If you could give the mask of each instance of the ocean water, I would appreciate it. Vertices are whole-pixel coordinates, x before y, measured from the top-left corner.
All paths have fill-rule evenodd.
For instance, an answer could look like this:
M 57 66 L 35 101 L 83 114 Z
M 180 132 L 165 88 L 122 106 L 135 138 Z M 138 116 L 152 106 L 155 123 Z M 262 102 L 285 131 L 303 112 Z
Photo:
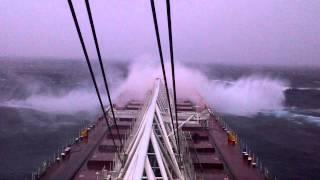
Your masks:
M 82 60 L 58 60 L 52 59 L 40 60 L 1 59 L 0 72 L 0 179 L 29 179 L 32 171 L 36 170 L 41 165 L 42 161 L 53 157 L 55 153 L 77 135 L 79 129 L 89 123 L 97 117 L 97 100 L 94 94 L 92 85 L 88 70 Z M 197 69 L 211 79 L 232 81 L 240 77 L 256 74 L 265 75 L 276 78 L 284 79 L 289 82 L 285 94 L 285 108 L 280 110 L 266 111 L 248 116 L 219 113 L 229 124 L 246 142 L 252 151 L 262 158 L 264 163 L 278 179 L 320 179 L 320 173 L 319 155 L 320 145 L 320 69 L 301 67 L 297 68 L 289 67 L 257 67 L 218 65 L 204 65 L 186 64 Z M 128 65 L 124 63 L 117 63 L 113 61 L 107 68 L 112 92 L 128 74 Z

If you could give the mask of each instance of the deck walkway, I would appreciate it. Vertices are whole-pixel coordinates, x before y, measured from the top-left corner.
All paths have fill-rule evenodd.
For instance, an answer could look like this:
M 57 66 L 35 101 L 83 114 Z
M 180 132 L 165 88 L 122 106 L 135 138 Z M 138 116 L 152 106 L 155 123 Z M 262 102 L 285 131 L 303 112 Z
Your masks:
M 77 144 L 72 146 L 71 153 L 65 160 L 60 160 L 63 161 L 59 163 L 55 163 L 53 167 L 49 168 L 51 169 L 40 179 L 47 180 L 56 180 L 69 179 L 73 179 L 73 178 L 82 166 L 84 164 L 85 164 L 87 159 L 94 150 L 100 143 L 99 143 L 105 135 L 106 133 L 106 123 L 102 120 L 98 121 L 94 129 L 89 132 L 89 137 L 87 141 L 87 142 L 82 141 Z
M 242 151 L 240 148 L 239 144 L 234 145 L 228 144 L 227 138 L 227 134 L 222 128 L 217 121 L 213 118 L 212 118 L 210 122 L 209 129 L 209 135 L 211 140 L 213 144 L 215 144 L 217 149 L 221 154 L 230 171 L 232 172 L 230 172 L 235 179 L 244 180 L 261 180 L 265 179 L 261 173 L 257 169 L 250 166 L 247 161 L 242 158 Z

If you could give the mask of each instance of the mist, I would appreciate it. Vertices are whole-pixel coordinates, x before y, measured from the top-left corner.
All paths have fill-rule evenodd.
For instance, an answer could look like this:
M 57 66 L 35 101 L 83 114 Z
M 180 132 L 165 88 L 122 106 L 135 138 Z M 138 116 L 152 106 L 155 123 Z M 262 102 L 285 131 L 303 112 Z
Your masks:
M 81 112 L 85 112 L 87 113 L 94 114 L 98 112 L 98 99 L 94 92 L 86 89 L 75 89 L 65 94 L 60 95 L 46 94 L 33 94 L 23 100 L 14 100 L 8 101 L 4 103 L 6 106 L 24 108 L 34 109 L 40 111 L 49 113 L 62 114 L 73 114 Z
M 233 81 L 226 81 L 208 77 L 200 71 L 194 68 L 188 66 L 178 62 L 175 67 L 176 75 L 176 81 L 177 95 L 179 99 L 188 99 L 196 103 L 208 103 L 216 111 L 224 113 L 228 113 L 236 115 L 251 116 L 263 111 L 269 111 L 280 110 L 283 108 L 285 100 L 285 96 L 284 92 L 288 86 L 288 82 L 284 80 L 271 77 L 259 74 L 254 74 L 247 76 L 240 77 Z M 153 62 L 149 60 L 155 57 L 147 56 L 143 56 L 133 62 L 130 67 L 128 76 L 120 86 L 118 89 L 122 95 L 117 100 L 123 104 L 132 99 L 138 99 L 143 100 L 147 91 L 151 89 L 154 81 L 157 77 L 163 79 L 161 68 L 159 64 L 151 63 Z M 171 69 L 170 64 L 165 64 L 167 77 L 170 88 L 172 88 Z
M 178 99 L 187 99 L 199 104 L 209 104 L 216 112 L 228 113 L 238 115 L 251 116 L 263 111 L 282 110 L 285 99 L 284 91 L 289 87 L 288 83 L 284 80 L 275 78 L 261 74 L 250 74 L 245 76 L 241 76 L 236 79 L 231 80 L 227 77 L 222 78 L 213 76 L 208 77 L 202 70 L 180 61 L 176 61 L 175 68 L 177 93 Z M 12 98 L 0 104 L 4 106 L 27 108 L 49 113 L 62 114 L 75 114 L 81 112 L 96 114 L 100 112 L 99 103 L 90 79 L 81 80 L 83 76 L 81 71 L 77 78 L 82 85 L 77 85 L 71 88 L 60 87 L 56 87 L 52 84 L 47 84 L 43 81 L 21 81 L 26 87 L 24 91 L 26 95 L 22 98 Z M 127 68 L 122 69 L 110 68 L 109 84 L 111 82 L 111 95 L 113 102 L 119 105 L 124 105 L 131 100 L 139 100 L 143 101 L 146 96 L 147 91 L 151 90 L 156 78 L 162 78 L 162 70 L 159 63 L 158 57 L 148 54 L 144 54 L 133 59 L 127 70 Z M 97 76 L 98 83 L 104 105 L 109 105 L 101 76 Z M 167 78 L 169 86 L 172 90 L 171 67 L 169 63 L 165 63 Z M 211 74 L 216 74 L 212 71 Z
M 275 79 L 270 77 L 258 75 L 253 75 L 246 77 L 242 77 L 237 80 L 231 84 L 224 84 L 220 82 L 210 82 L 207 86 L 206 92 L 204 92 L 204 96 L 208 98 L 210 105 L 220 112 L 228 113 L 238 115 L 245 115 L 247 116 L 254 115 L 259 112 L 266 111 L 273 111 L 282 109 L 285 101 L 285 96 L 284 92 L 286 88 L 287 83 L 283 80 Z

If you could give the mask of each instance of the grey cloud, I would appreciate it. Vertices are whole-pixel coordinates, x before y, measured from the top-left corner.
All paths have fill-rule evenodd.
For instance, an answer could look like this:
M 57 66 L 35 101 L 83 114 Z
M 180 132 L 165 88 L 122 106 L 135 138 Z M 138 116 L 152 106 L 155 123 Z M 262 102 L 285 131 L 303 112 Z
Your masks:
M 320 5 L 319 0 L 240 0 L 236 1 L 228 0 L 174 0 L 172 4 L 174 43 L 176 58 L 183 61 L 258 64 L 320 65 L 319 59 L 320 55 L 320 23 L 319 19 Z M 0 7 L 0 56 L 48 57 L 67 58 L 79 58 L 83 57 L 66 0 L 1 0 Z M 150 7 L 148 0 L 90 0 L 104 59 L 116 58 L 131 59 L 144 53 L 157 54 L 157 49 Z M 74 1 L 90 53 L 95 58 L 92 40 L 84 6 L 84 1 Z M 161 30 L 161 36 L 166 55 L 168 50 L 167 30 L 164 1 L 156 1 Z

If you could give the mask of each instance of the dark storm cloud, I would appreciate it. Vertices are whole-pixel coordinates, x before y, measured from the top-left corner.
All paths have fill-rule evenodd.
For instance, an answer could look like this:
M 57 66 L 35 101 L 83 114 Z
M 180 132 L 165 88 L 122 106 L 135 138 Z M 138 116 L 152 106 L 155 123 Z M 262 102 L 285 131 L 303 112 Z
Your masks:
M 180 60 L 204 62 L 213 62 L 259 64 L 320 65 L 320 20 L 320 2 L 316 0 L 240 0 L 236 1 L 230 0 L 176 0 L 172 2 L 173 28 L 176 58 Z M 63 58 L 76 58 L 83 57 L 69 10 L 67 0 L 1 0 L 0 7 L 0 56 L 52 57 Z M 148 0 L 90 0 L 100 44 L 105 58 L 118 58 L 129 59 L 145 53 L 157 54 L 156 43 L 149 2 Z M 78 13 L 88 46 L 93 46 L 83 1 L 74 0 L 74 4 Z M 157 12 L 159 16 L 162 36 L 163 46 L 168 46 L 167 33 L 164 1 L 157 1 Z M 90 54 L 95 56 L 93 48 L 89 48 Z

